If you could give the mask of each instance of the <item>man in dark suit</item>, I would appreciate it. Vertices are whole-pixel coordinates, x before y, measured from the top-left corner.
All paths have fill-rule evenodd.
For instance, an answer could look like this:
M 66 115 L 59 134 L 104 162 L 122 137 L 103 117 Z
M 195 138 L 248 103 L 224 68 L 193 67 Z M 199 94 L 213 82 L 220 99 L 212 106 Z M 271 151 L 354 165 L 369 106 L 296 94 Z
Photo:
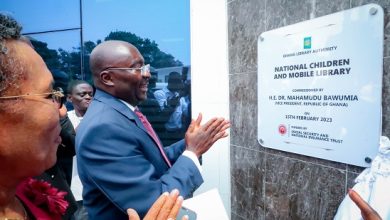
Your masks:
M 226 129 L 230 126 L 229 122 L 222 118 L 213 118 L 203 125 L 200 124 L 202 119 L 201 115 L 190 125 L 184 139 L 168 147 L 162 147 L 161 143 L 145 117 L 139 111 L 136 106 L 147 97 L 148 81 L 150 77 L 149 66 L 144 64 L 144 60 L 137 48 L 127 42 L 119 41 L 106 41 L 97 46 L 92 52 L 90 58 L 90 65 L 96 89 L 94 98 L 77 130 L 76 141 L 79 175 L 84 187 L 83 197 L 90 219 L 127 219 L 126 209 L 132 207 L 143 217 L 151 205 L 162 193 L 177 188 L 184 198 L 188 198 L 203 183 L 198 158 L 205 152 L 219 139 L 227 136 Z

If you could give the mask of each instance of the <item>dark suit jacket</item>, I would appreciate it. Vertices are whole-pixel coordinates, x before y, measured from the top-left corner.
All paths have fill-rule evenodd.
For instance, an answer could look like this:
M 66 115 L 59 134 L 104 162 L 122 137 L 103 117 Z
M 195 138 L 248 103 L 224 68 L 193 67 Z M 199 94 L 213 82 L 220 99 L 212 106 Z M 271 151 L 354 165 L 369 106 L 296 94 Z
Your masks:
M 203 181 L 198 169 L 191 159 L 181 155 L 185 148 L 184 139 L 164 149 L 173 166 L 169 168 L 162 156 L 156 144 L 134 112 L 130 110 L 127 106 L 116 98 L 100 90 L 96 90 L 95 96 L 78 128 L 76 138 L 76 147 L 79 173 L 83 186 L 83 200 L 89 214 L 90 219 L 127 219 L 126 209 L 131 207 L 137 210 L 141 217 L 145 215 L 147 211 L 158 197 L 164 192 L 168 192 L 176 188 L 186 198 L 192 195 L 193 191 L 198 188 Z
M 69 186 L 67 182 L 63 172 L 56 163 L 53 167 L 47 170 L 42 174 L 38 176 L 34 177 L 34 179 L 41 180 L 43 180 L 49 183 L 54 187 L 61 191 L 67 192 L 66 196 L 63 198 L 68 202 L 68 206 L 65 213 L 61 218 L 63 220 L 70 220 L 77 209 L 77 204 Z
M 68 116 L 66 116 L 66 117 L 60 120 L 61 127 L 61 131 L 60 135 L 62 139 L 62 142 L 60 146 L 58 146 L 57 155 L 57 164 L 64 174 L 67 182 L 70 187 L 72 175 L 72 170 L 73 156 L 75 156 L 75 130 Z

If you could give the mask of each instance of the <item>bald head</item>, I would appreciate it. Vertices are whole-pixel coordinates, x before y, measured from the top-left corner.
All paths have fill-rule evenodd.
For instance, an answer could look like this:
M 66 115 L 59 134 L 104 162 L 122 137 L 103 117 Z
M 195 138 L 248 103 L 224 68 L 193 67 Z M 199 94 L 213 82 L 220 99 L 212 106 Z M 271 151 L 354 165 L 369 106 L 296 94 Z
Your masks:
M 135 106 L 141 101 L 145 100 L 147 97 L 146 95 L 148 83 L 150 78 L 150 71 L 142 75 L 141 70 L 144 65 L 144 59 L 136 47 L 127 42 L 121 41 L 106 41 L 95 47 L 90 56 L 90 66 L 94 81 L 95 87 L 106 92 Z
M 129 60 L 133 61 L 134 57 L 134 54 L 137 54 L 137 58 L 140 54 L 137 48 L 128 42 L 115 40 L 109 40 L 111 41 L 106 41 L 100 44 L 94 48 L 91 54 L 90 59 L 90 68 L 93 75 L 94 83 L 99 89 L 101 85 L 100 79 L 100 75 L 102 71 L 110 67 L 129 67 L 127 66 L 120 66 L 125 62 Z M 139 60 L 134 60 L 134 62 L 139 62 Z

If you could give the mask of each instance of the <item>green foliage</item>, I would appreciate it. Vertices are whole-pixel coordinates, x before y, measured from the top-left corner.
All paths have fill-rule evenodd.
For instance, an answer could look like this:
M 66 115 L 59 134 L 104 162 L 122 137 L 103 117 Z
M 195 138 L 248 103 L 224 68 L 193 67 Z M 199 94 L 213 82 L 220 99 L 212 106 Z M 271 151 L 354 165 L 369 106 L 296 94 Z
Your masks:
M 59 69 L 65 72 L 69 75 L 71 79 L 78 78 L 80 78 L 80 64 L 81 60 L 80 55 L 80 49 L 75 50 L 77 51 L 68 52 L 60 48 L 59 47 L 58 51 L 60 55 L 61 68 Z
M 81 47 L 73 48 L 73 51 L 67 51 L 60 48 L 57 50 L 47 48 L 47 43 L 34 40 L 32 40 L 35 49 L 42 57 L 51 71 L 64 71 L 69 77 L 69 79 L 81 79 Z M 130 32 L 120 31 L 116 31 L 110 33 L 105 39 L 105 41 L 110 40 L 120 40 L 128 42 L 132 44 L 139 49 L 145 60 L 145 62 L 156 68 L 179 66 L 183 65 L 181 61 L 177 60 L 170 54 L 168 54 L 160 50 L 157 43 L 147 38 L 142 38 Z M 84 52 L 83 59 L 84 60 L 83 67 L 85 79 L 91 82 L 91 73 L 89 67 L 89 60 L 90 54 L 95 47 L 103 41 L 97 40 L 96 42 L 88 41 L 84 42 L 83 48 Z
M 97 44 L 93 43 L 95 42 L 90 41 L 86 41 L 85 43 L 84 41 L 84 53 L 86 54 L 90 54 L 94 48 L 94 46 L 95 48 Z
M 171 55 L 164 52 L 160 50 L 157 43 L 147 38 L 142 38 L 130 32 L 120 31 L 116 31 L 110 33 L 104 40 L 120 40 L 128 42 L 132 44 L 137 47 L 140 52 L 143 56 L 145 60 L 145 63 L 149 63 L 152 67 L 159 68 L 177 66 L 181 66 L 183 65 L 181 61 L 177 60 Z
M 39 41 L 32 39 L 31 42 L 37 52 L 43 59 L 50 70 L 57 69 L 61 67 L 60 57 L 56 50 L 52 49 L 50 49 L 47 47 L 47 43 Z

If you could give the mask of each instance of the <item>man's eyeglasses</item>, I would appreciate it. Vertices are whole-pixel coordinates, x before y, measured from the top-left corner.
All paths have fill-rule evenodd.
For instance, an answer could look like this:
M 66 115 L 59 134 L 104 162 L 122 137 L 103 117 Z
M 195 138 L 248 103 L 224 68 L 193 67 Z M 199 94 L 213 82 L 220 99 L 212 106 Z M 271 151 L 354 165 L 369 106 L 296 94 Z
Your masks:
M 0 97 L 0 101 L 2 99 L 10 99 L 23 98 L 31 96 L 45 96 L 49 99 L 50 98 L 53 102 L 54 103 L 58 105 L 56 106 L 60 109 L 63 105 L 66 99 L 63 93 L 63 92 L 62 88 L 58 87 L 60 88 L 53 89 L 52 92 L 47 93 L 33 94 L 28 94 L 12 96 L 6 96 Z
M 144 76 L 147 74 L 145 73 L 150 73 L 150 64 L 146 64 L 148 65 L 143 65 L 142 67 L 138 68 L 133 68 L 117 67 L 111 67 L 104 69 L 107 70 L 128 70 L 132 73 L 134 73 L 136 71 L 140 71 L 142 76 Z

